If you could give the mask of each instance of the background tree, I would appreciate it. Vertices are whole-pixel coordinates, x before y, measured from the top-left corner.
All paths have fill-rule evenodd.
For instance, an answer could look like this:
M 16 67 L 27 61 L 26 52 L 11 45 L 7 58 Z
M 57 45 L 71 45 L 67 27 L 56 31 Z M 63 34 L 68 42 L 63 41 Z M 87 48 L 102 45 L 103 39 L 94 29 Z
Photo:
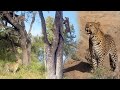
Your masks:
M 27 54 L 28 52 L 28 60 L 30 64 L 31 60 L 31 32 L 34 21 L 35 23 L 35 18 L 37 11 L 33 11 L 32 14 L 33 14 L 31 22 L 29 31 L 28 32 L 28 39 L 29 39 L 27 43 L 27 47 L 28 51 Z
M 42 39 L 42 37 L 41 37 L 37 35 L 38 36 L 32 36 L 32 45 L 31 49 L 32 53 L 31 51 L 32 55 L 33 55 L 38 59 L 43 62 L 44 60 L 44 43 Z
M 22 62 L 24 65 L 28 65 L 29 64 L 31 59 L 30 60 L 31 45 L 31 38 L 30 34 L 32 27 L 33 24 L 35 20 L 35 17 L 36 13 L 33 13 L 33 15 L 30 27 L 29 33 L 26 32 L 28 31 L 26 31 L 24 22 L 25 20 L 25 13 L 28 13 L 26 12 L 22 12 L 21 15 L 18 15 L 14 12 L 16 11 L 2 11 L 0 12 L 1 16 L 1 24 L 6 27 L 8 27 L 9 24 L 9 28 L 13 29 L 12 33 L 13 32 L 14 32 L 16 31 L 19 35 L 19 42 L 17 44 L 21 47 L 22 51 Z M 15 46 L 14 41 L 15 40 L 12 40 L 13 44 L 13 46 Z M 30 11 L 29 13 L 31 13 Z M 15 48 L 14 49 L 15 51 Z M 17 59 L 17 56 L 16 57 Z

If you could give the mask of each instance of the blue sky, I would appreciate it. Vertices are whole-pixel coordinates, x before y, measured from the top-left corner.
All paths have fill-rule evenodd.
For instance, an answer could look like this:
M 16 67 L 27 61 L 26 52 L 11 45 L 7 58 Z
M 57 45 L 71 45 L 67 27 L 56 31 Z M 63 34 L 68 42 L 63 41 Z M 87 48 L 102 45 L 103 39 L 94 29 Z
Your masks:
M 63 11 L 63 17 L 69 17 L 70 23 L 74 25 L 75 31 L 76 37 L 77 35 L 77 41 L 79 37 L 79 28 L 77 19 L 77 15 L 76 11 Z M 42 32 L 41 28 L 41 24 L 38 14 L 37 15 L 34 25 L 33 23 L 32 32 L 31 30 L 32 35 L 36 36 L 37 35 L 41 35 L 42 33 L 40 32 Z M 44 16 L 45 18 L 49 16 L 52 16 L 54 19 L 55 15 L 55 11 L 51 11 L 47 12 L 48 11 L 43 11 Z M 26 23 L 26 30 L 28 31 L 29 30 L 30 22 Z

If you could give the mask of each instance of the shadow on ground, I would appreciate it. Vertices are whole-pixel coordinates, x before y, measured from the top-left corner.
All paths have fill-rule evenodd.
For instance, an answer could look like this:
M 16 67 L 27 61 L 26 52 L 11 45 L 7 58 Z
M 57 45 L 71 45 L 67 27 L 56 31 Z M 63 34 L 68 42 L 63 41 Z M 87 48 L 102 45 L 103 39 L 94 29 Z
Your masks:
M 90 72 L 90 71 L 92 67 L 90 66 L 91 65 L 85 62 L 81 62 L 79 63 L 74 66 L 69 67 L 64 69 L 64 73 L 67 72 L 73 71 L 76 70 L 82 72 Z

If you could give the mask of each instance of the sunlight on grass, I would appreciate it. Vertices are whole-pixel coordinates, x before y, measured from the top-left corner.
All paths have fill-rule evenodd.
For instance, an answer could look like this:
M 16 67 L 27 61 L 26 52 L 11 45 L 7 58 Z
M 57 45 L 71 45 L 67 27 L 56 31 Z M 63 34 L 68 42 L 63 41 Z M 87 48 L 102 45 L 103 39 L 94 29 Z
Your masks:
M 44 79 L 45 77 L 45 71 L 44 64 L 38 61 L 32 61 L 30 65 L 25 67 L 26 66 L 20 66 L 20 68 L 16 73 L 16 74 L 11 73 L 13 72 L 5 72 L 4 69 L 4 65 L 7 61 L 8 62 L 7 60 L 6 62 L 1 60 L 0 61 L 0 79 Z

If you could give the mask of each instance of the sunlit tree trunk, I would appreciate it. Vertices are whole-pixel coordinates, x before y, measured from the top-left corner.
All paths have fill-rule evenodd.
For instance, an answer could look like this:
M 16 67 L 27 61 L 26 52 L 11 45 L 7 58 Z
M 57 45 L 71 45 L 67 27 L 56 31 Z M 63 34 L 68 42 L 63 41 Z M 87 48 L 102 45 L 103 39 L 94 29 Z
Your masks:
M 58 46 L 56 52 L 56 57 L 57 55 L 56 62 L 56 73 L 57 79 L 62 79 L 63 77 L 63 47 L 64 43 L 63 38 L 63 32 L 62 34 L 63 30 L 63 12 L 60 12 L 60 14 L 59 18 L 60 18 L 58 22 L 59 22 L 59 27 L 57 28 L 61 29 L 59 31 L 59 39 L 58 43 L 59 41 Z
M 63 77 L 63 46 L 64 42 L 63 42 L 62 38 L 60 38 L 59 47 L 58 45 L 57 55 L 56 68 L 56 73 L 57 79 L 62 79 Z
M 41 20 L 42 32 L 44 36 L 43 40 L 44 40 L 46 52 L 46 59 L 45 57 L 46 61 L 47 75 L 48 80 L 49 79 L 62 79 L 63 77 L 63 70 L 62 72 L 63 68 L 63 47 L 64 43 L 63 32 L 63 12 L 61 11 L 56 11 L 55 15 L 54 26 L 53 30 L 52 30 L 54 35 L 53 38 L 53 40 L 51 44 L 49 43 L 46 31 L 46 25 L 44 17 L 42 11 L 39 11 L 39 15 Z M 69 31 L 68 28 L 67 26 L 67 31 Z M 65 23 L 66 25 L 66 22 Z

